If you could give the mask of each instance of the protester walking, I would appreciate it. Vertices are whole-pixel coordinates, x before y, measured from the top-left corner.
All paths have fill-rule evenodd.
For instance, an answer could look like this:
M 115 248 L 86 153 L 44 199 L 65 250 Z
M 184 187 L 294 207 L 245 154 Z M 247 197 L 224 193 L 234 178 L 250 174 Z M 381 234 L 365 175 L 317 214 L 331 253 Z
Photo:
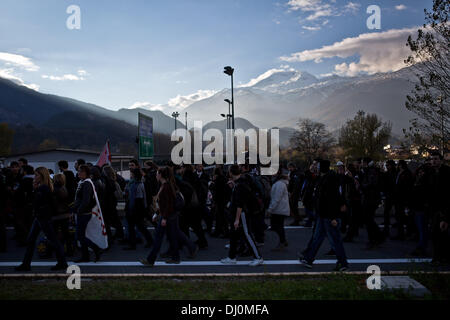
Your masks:
M 320 177 L 317 184 L 314 195 L 316 218 L 316 223 L 313 236 L 308 247 L 300 258 L 300 262 L 307 268 L 312 268 L 313 263 L 324 239 L 327 237 L 332 248 L 334 249 L 337 259 L 335 271 L 345 271 L 349 268 L 340 232 L 341 218 L 341 213 L 345 204 L 339 192 L 339 183 L 335 172 L 330 170 L 330 163 L 327 159 L 320 161 Z
M 158 222 L 156 227 L 155 240 L 151 251 L 148 257 L 140 260 L 143 265 L 152 267 L 154 264 L 160 251 L 164 236 L 166 233 L 169 240 L 169 254 L 172 256 L 165 262 L 171 264 L 180 264 L 180 258 L 179 252 L 180 244 L 188 246 L 192 258 L 196 252 L 196 247 L 186 236 L 179 228 L 178 219 L 179 214 L 184 204 L 184 200 L 176 184 L 172 169 L 168 167 L 163 167 L 158 170 L 157 174 L 157 178 L 161 185 L 160 190 L 157 195 L 157 202 L 159 209 L 159 216 L 155 218 Z
M 145 248 L 149 248 L 153 245 L 153 240 L 149 230 L 147 228 L 145 222 L 145 216 L 147 205 L 147 201 L 145 189 L 142 177 L 141 169 L 136 168 L 130 170 L 131 174 L 131 179 L 125 190 L 126 200 L 126 217 L 128 225 L 128 247 L 125 247 L 124 250 L 136 250 L 136 233 L 135 229 L 136 227 L 145 238 L 146 242 Z
M 57 234 L 61 231 L 61 242 L 63 246 L 65 245 L 66 256 L 71 257 L 74 255 L 74 249 L 73 240 L 70 234 L 70 223 L 72 219 L 72 215 L 70 212 L 69 204 L 71 203 L 68 191 L 65 185 L 66 184 L 65 175 L 60 173 L 54 176 L 54 193 L 56 209 L 55 216 L 52 218 L 53 222 L 54 228 Z
M 289 180 L 288 176 L 279 171 L 276 177 L 276 181 L 273 185 L 271 191 L 271 199 L 269 207 L 267 211 L 271 216 L 270 220 L 271 222 L 271 226 L 270 230 L 277 233 L 279 238 L 279 242 L 278 246 L 273 249 L 273 251 L 280 251 L 288 247 L 288 243 L 286 239 L 284 226 L 285 218 L 290 215 L 289 197 L 288 188 Z
M 246 183 L 246 179 L 241 176 L 241 172 L 238 165 L 232 165 L 230 168 L 230 172 L 234 185 L 231 198 L 230 207 L 230 211 L 232 219 L 231 223 L 230 242 L 228 257 L 221 260 L 222 264 L 236 264 L 237 246 L 241 237 L 244 237 L 247 245 L 251 251 L 254 259 L 249 265 L 252 266 L 258 266 L 263 264 L 263 259 L 256 245 L 252 235 L 249 231 L 247 221 L 247 216 L 250 200 L 252 196 L 250 188 Z
M 55 212 L 54 201 L 52 194 L 53 190 L 53 184 L 50 178 L 49 172 L 46 168 L 40 167 L 35 170 L 35 175 L 33 184 L 35 192 L 33 204 L 33 210 L 34 220 L 29 234 L 27 240 L 27 246 L 24 258 L 22 264 L 14 268 L 17 271 L 30 271 L 32 258 L 36 247 L 36 240 L 42 230 L 52 246 L 56 250 L 57 264 L 50 270 L 66 270 L 68 266 L 65 257 L 63 248 L 58 240 L 53 227 L 52 218 Z
M 94 186 L 92 182 L 89 178 L 91 173 L 90 168 L 86 165 L 80 165 L 78 171 L 78 177 L 80 180 L 76 192 L 74 206 L 74 212 L 76 213 L 77 225 L 77 239 L 80 243 L 81 247 L 81 258 L 75 261 L 77 263 L 88 262 L 90 261 L 90 257 L 88 248 L 90 247 L 94 252 L 95 256 L 94 262 L 99 261 L 102 251 L 96 244 L 86 237 L 86 229 L 88 224 L 92 217 L 92 210 L 96 205 L 96 200 L 94 194 Z

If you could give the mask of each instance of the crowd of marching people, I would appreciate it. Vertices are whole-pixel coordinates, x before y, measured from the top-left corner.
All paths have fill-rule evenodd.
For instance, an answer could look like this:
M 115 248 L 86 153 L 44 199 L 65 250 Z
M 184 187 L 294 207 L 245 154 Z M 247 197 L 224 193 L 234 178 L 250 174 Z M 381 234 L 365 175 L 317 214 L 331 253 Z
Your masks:
M 148 256 L 139 260 L 143 265 L 151 267 L 160 256 L 169 264 L 181 263 L 180 252 L 185 246 L 193 259 L 199 250 L 208 250 L 207 236 L 228 239 L 228 254 L 221 262 L 228 265 L 237 264 L 237 257 L 254 257 L 249 265 L 256 266 L 264 264 L 260 249 L 263 245 L 267 231 L 275 231 L 280 242 L 272 251 L 283 251 L 289 246 L 285 228 L 288 216 L 293 218 L 291 224 L 313 228 L 311 239 L 301 249 L 298 258 L 305 267 L 311 268 L 323 241 L 327 238 L 332 248 L 330 254 L 337 257 L 336 272 L 349 269 L 344 243 L 357 241 L 359 234 L 366 230 L 368 237 L 367 250 L 375 250 L 388 239 L 395 241 L 416 240 L 417 246 L 409 255 L 417 257 L 432 256 L 432 264 L 449 264 L 450 252 L 449 222 L 450 218 L 450 170 L 438 152 L 433 152 L 427 160 L 412 171 L 405 160 L 378 163 L 369 158 L 358 159 L 352 162 L 331 164 L 329 160 L 315 159 L 306 170 L 299 170 L 293 162 L 273 176 L 261 176 L 257 165 L 217 165 L 207 172 L 202 165 L 175 165 L 170 163 L 161 167 L 149 160 L 141 167 L 137 159 L 129 162 L 130 179 L 126 180 L 107 164 L 100 167 L 79 159 L 75 164 L 75 175 L 65 160 L 59 161 L 59 173 L 41 167 L 33 169 L 24 158 L 14 162 L 0 171 L 0 252 L 7 252 L 7 225 L 14 228 L 14 239 L 18 246 L 26 248 L 22 264 L 16 267 L 16 271 L 29 271 L 36 246 L 44 258 L 56 255 L 57 263 L 51 270 L 66 270 L 68 256 L 78 263 L 100 260 L 103 253 L 116 245 L 123 245 L 123 250 L 134 251 L 141 242 L 148 250 Z M 85 234 L 95 207 L 101 208 L 107 245 L 102 248 Z M 125 215 L 120 215 L 117 208 L 121 201 L 125 202 Z M 161 253 L 162 244 L 167 239 L 168 249 Z M 376 220 L 376 212 L 382 212 L 382 222 Z M 39 238 L 42 231 L 45 237 Z

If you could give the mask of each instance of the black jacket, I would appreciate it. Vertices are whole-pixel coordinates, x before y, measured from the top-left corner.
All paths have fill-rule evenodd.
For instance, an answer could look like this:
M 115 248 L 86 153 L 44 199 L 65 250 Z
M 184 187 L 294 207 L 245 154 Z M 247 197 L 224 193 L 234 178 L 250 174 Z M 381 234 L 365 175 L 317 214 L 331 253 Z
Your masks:
M 314 194 L 315 211 L 318 216 L 322 218 L 329 219 L 336 219 L 341 217 L 340 209 L 345 203 L 339 192 L 339 181 L 337 175 L 334 171 L 330 171 L 322 176 L 320 176 L 315 189 Z
M 450 167 L 443 165 L 438 169 L 440 170 L 433 172 L 431 184 L 432 182 L 433 189 L 431 203 L 431 208 L 433 212 L 440 212 L 440 217 L 441 221 L 450 222 L 450 198 L 449 194 L 450 186 Z
M 83 181 L 78 187 L 76 193 L 74 207 L 75 213 L 80 214 L 90 213 L 95 206 L 96 204 L 94 197 L 94 194 L 92 186 L 88 181 Z
M 42 185 L 35 189 L 33 205 L 33 211 L 34 215 L 37 219 L 42 220 L 48 221 L 55 214 L 55 210 L 54 199 L 52 193 L 50 189 L 47 185 Z

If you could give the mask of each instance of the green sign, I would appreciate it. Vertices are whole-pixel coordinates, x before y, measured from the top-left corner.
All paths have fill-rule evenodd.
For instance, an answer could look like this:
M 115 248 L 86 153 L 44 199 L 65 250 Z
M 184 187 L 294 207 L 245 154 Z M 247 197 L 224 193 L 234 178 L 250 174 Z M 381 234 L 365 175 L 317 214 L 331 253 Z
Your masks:
M 139 147 L 139 159 L 142 160 L 152 159 L 154 154 L 153 128 L 153 119 L 141 113 L 138 113 L 138 125 Z

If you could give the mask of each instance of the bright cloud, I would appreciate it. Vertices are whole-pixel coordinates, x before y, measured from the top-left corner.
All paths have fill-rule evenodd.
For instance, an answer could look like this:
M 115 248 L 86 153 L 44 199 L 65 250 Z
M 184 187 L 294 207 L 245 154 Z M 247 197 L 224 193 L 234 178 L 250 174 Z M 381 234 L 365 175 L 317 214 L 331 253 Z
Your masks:
M 149 102 L 135 102 L 134 104 L 129 107 L 129 109 L 134 109 L 138 108 L 147 109 L 153 111 L 162 111 L 164 110 L 164 106 L 159 104 L 154 105 Z
M 348 2 L 344 7 L 344 9 L 346 12 L 355 13 L 358 11 L 361 6 L 360 4 L 352 2 Z
M 42 78 L 54 81 L 81 81 L 86 79 L 84 77 L 71 74 L 66 74 L 62 76 L 46 75 L 42 75 Z
M 33 90 L 38 91 L 39 91 L 39 85 L 35 84 L 26 84 L 23 79 L 22 79 L 18 76 L 14 74 L 14 70 L 13 68 L 9 68 L 7 69 L 0 69 L 0 78 L 2 78 L 10 80 L 18 84 L 26 87 Z
M 197 92 L 189 95 L 184 96 L 178 95 L 176 97 L 169 100 L 168 103 L 169 106 L 183 109 L 194 103 L 194 102 L 208 98 L 214 95 L 217 91 L 213 90 L 198 90 Z
M 267 71 L 255 78 L 251 79 L 248 83 L 240 85 L 239 87 L 250 87 L 267 78 L 268 78 L 274 74 L 289 71 L 295 71 L 295 69 L 291 68 L 287 65 L 283 65 L 279 67 L 281 68 L 274 68 Z
M 355 13 L 360 9 L 361 5 L 355 2 L 348 2 L 343 6 L 338 6 L 335 1 L 331 1 L 327 3 L 323 0 L 290 0 L 287 4 L 289 11 L 298 11 L 307 15 L 306 17 L 306 21 L 317 21 L 324 25 L 328 23 L 327 17 L 335 16 L 339 16 L 343 15 L 347 13 Z M 315 31 L 319 29 L 312 29 L 305 28 L 303 29 Z M 302 22 L 303 18 L 299 21 Z M 319 28 L 316 25 L 315 28 Z
M 401 11 L 401 10 L 405 10 L 407 7 L 405 5 L 401 4 L 396 6 L 395 5 L 395 9 Z
M 302 26 L 303 29 L 310 31 L 316 31 L 321 29 L 321 27 L 314 27 L 306 26 Z
M 405 46 L 408 36 L 416 32 L 417 28 L 394 29 L 378 33 L 368 33 L 362 34 L 357 37 L 347 38 L 339 42 L 318 49 L 301 51 L 287 56 L 280 57 L 281 61 L 292 62 L 297 62 L 314 61 L 319 64 L 325 58 L 331 58 L 335 57 L 344 58 L 348 58 L 354 56 L 359 56 L 359 61 L 348 64 L 344 62 L 335 66 L 335 73 L 342 75 L 353 76 L 362 73 L 373 74 L 379 72 L 385 72 L 396 71 L 405 67 L 404 60 L 410 53 L 409 47 Z
M 40 67 L 33 63 L 33 61 L 29 58 L 21 55 L 8 53 L 4 52 L 0 52 L 0 61 L 2 61 L 7 64 L 6 65 L 10 66 L 11 65 L 17 67 L 19 67 L 27 71 L 38 71 Z
M 168 114 L 174 111 L 180 111 L 186 108 L 192 104 L 196 102 L 210 97 L 214 95 L 218 91 L 212 90 L 199 90 L 193 94 L 185 95 L 186 96 L 179 95 L 169 100 L 167 104 L 153 104 L 149 102 L 136 102 L 128 108 L 130 109 L 141 108 L 153 111 L 162 111 Z
M 81 69 L 77 71 L 78 75 L 81 76 L 85 76 L 89 75 L 87 71 L 82 69 Z

